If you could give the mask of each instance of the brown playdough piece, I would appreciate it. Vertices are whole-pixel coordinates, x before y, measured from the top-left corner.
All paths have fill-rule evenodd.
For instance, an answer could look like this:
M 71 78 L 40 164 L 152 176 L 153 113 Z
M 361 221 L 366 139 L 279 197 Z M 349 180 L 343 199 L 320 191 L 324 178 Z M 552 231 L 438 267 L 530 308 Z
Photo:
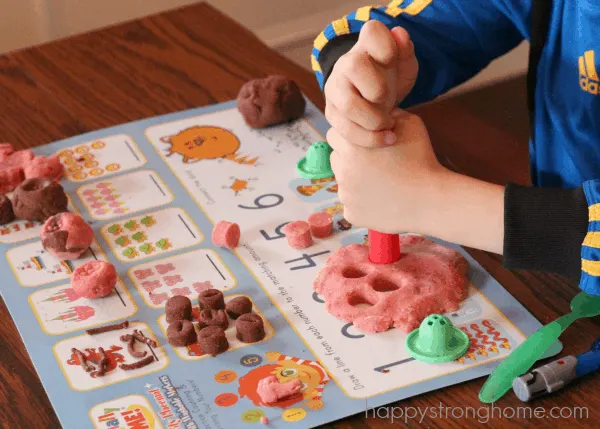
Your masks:
M 210 326 L 217 326 L 223 329 L 227 329 L 229 325 L 229 321 L 227 315 L 224 310 L 205 309 L 200 311 L 198 320 L 200 329 Z
M 240 296 L 230 300 L 226 305 L 226 311 L 230 318 L 236 320 L 239 316 L 252 312 L 253 305 L 249 298 L 244 296 Z
M 187 320 L 191 320 L 192 316 L 192 305 L 190 299 L 185 296 L 178 295 L 170 298 L 168 300 L 165 307 L 166 319 L 167 323 L 172 323 L 176 321 Z
M 168 326 L 167 333 L 168 343 L 176 347 L 183 347 L 195 343 L 197 340 L 197 335 L 195 329 L 191 321 L 185 320 L 180 320 L 172 323 Z
M 200 310 L 209 309 L 213 309 L 217 310 L 221 309 L 225 309 L 224 297 L 221 291 L 217 289 L 208 289 L 201 292 L 198 297 L 199 306 Z
M 296 83 L 294 81 L 282 76 L 273 75 L 263 79 L 258 79 L 250 81 L 243 85 L 238 95 L 238 108 L 244 119 L 249 126 L 253 128 L 262 128 L 293 120 L 302 116 L 305 110 L 306 102 Z
M 210 326 L 201 330 L 198 335 L 198 343 L 201 351 L 212 356 L 215 356 L 228 350 L 229 344 L 224 331 L 222 328 L 215 326 Z
M 68 201 L 67 197 L 61 185 L 53 180 L 45 178 L 35 178 L 24 181 L 15 191 L 13 195 L 13 208 L 15 216 L 20 219 L 41 222 L 45 222 L 47 218 L 56 214 L 67 211 Z
M 0 225 L 4 225 L 9 223 L 13 221 L 15 217 L 11 200 L 4 194 L 0 194 Z
M 236 335 L 237 339 L 245 343 L 252 343 L 260 341 L 265 337 L 264 322 L 260 316 L 254 313 L 248 313 L 240 316 L 236 321 Z

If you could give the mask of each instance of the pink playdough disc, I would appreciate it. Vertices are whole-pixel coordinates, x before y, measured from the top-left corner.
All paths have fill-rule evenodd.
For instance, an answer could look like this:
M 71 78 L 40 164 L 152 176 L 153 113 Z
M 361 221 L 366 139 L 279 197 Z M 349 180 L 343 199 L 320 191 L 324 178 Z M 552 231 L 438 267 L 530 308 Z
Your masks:
M 43 246 L 49 252 L 61 260 L 68 260 L 77 259 L 83 255 L 92 243 L 94 236 L 92 228 L 79 216 L 69 212 L 64 212 L 50 217 L 43 226 L 40 234 Z
M 63 166 L 60 162 L 58 156 L 45 157 L 41 156 L 35 158 L 27 163 L 24 167 L 25 179 L 36 178 L 47 178 L 58 181 L 63 177 Z
M 113 291 L 116 285 L 117 275 L 115 267 L 109 263 L 104 261 L 94 260 L 86 263 L 76 268 L 73 273 L 71 279 L 71 285 L 76 294 L 84 298 L 95 299 L 107 296 Z
M 286 236 L 287 240 L 290 247 L 296 249 L 301 249 L 306 248 L 312 245 L 313 241 L 309 224 L 305 221 L 296 221 L 290 223 L 286 225 L 281 229 Z
M 333 230 L 333 220 L 332 216 L 327 213 L 323 212 L 318 212 L 310 215 L 308 221 L 312 235 L 317 238 L 325 238 L 332 234 Z
M 373 264 L 368 259 L 368 246 L 357 244 L 343 247 L 329 257 L 325 266 L 318 275 L 314 283 L 314 288 L 325 300 L 327 312 L 347 322 L 352 322 L 356 328 L 369 333 L 381 332 L 393 327 L 409 332 L 418 327 L 423 319 L 433 313 L 439 314 L 457 310 L 461 301 L 466 298 L 468 287 L 467 277 L 468 265 L 460 253 L 422 237 L 414 236 L 400 236 L 400 242 L 402 253 L 400 260 L 389 265 Z
M 225 221 L 219 221 L 214 227 L 212 234 L 212 239 L 213 243 L 217 246 L 224 247 L 229 249 L 233 249 L 237 247 L 239 243 L 241 233 L 239 227 L 236 223 L 232 223 Z

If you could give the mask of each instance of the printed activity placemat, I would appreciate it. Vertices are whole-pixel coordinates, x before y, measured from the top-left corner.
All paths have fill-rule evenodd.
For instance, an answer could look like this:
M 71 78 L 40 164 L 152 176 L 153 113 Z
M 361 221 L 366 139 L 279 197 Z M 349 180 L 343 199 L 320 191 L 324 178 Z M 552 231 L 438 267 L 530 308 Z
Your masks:
M 448 244 L 462 253 L 469 263 L 470 294 L 459 310 L 446 315 L 472 339 L 466 356 L 446 364 L 426 364 L 410 358 L 404 348 L 405 334 L 396 329 L 368 336 L 325 312 L 322 298 L 312 290 L 313 280 L 331 252 L 346 244 L 364 242 L 366 230 L 340 231 L 304 250 L 290 249 L 282 232 L 283 225 L 322 209 L 341 219 L 342 208 L 338 201 L 335 181 L 297 179 L 294 166 L 313 142 L 323 140 L 328 125 L 320 112 L 309 102 L 304 119 L 260 131 L 247 127 L 233 102 L 132 122 L 36 148 L 38 155 L 58 154 L 67 172 L 62 183 L 70 198 L 70 209 L 91 223 L 97 239 L 80 261 L 62 261 L 45 252 L 39 239 L 40 224 L 18 221 L 0 228 L 2 294 L 64 429 L 153 428 L 225 428 L 260 427 L 260 416 L 268 416 L 270 428 L 312 427 L 391 402 L 489 374 L 500 360 L 542 325 L 460 247 Z M 266 320 L 266 338 L 256 345 L 237 341 L 232 323 L 227 331 L 231 349 L 215 358 L 204 355 L 197 345 L 175 348 L 166 343 L 165 302 L 174 295 L 187 295 L 195 305 L 198 293 L 211 285 L 224 292 L 226 301 L 242 294 L 251 299 L 255 311 Z M 69 277 L 75 267 L 90 259 L 106 259 L 116 266 L 119 278 L 116 290 L 107 299 L 91 300 L 78 297 L 69 285 Z M 300 378 L 304 386 L 300 396 L 267 407 L 256 393 L 259 381 L 272 374 L 282 381 Z M 132 361 L 120 336 L 139 329 L 159 346 L 145 350 L 157 359 L 151 364 L 128 372 L 118 366 Z M 213 246 L 210 239 L 213 224 L 222 219 L 240 224 L 241 244 L 234 252 Z M 102 378 L 85 372 L 72 348 L 78 348 L 89 360 L 97 360 L 102 346 L 109 364 Z M 131 322 L 129 329 L 88 336 L 85 329 L 126 320 Z

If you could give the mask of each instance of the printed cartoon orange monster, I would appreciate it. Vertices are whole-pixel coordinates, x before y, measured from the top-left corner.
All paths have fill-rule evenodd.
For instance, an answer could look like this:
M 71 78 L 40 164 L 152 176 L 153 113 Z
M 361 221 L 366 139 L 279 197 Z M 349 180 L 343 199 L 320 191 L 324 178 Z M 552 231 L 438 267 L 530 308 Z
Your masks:
M 184 164 L 194 163 L 203 160 L 224 158 L 245 165 L 255 165 L 259 157 L 252 158 L 247 155 L 243 155 L 239 154 L 240 141 L 232 132 L 223 128 L 212 126 L 194 126 L 189 128 L 185 129 L 174 135 L 162 137 L 161 141 L 171 145 L 166 156 L 177 154 L 182 155 Z
M 267 352 L 265 356 L 269 362 L 275 363 L 260 366 L 252 370 L 239 379 L 239 387 L 238 391 L 241 397 L 246 397 L 252 401 L 255 406 L 272 406 L 284 409 L 303 401 L 309 409 L 318 410 L 324 406 L 322 397 L 324 385 L 331 381 L 324 368 L 316 362 L 283 355 L 278 352 Z M 257 392 L 258 385 L 261 380 L 272 375 L 276 376 L 281 384 L 297 378 L 302 381 L 302 390 L 300 395 L 282 400 L 273 404 L 264 404 Z

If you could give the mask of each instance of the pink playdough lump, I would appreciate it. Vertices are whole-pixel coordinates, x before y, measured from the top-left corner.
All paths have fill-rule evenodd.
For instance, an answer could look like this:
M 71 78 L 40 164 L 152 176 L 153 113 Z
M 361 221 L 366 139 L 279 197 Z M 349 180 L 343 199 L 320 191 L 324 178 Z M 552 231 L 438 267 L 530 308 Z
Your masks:
M 285 399 L 291 398 L 300 394 L 302 387 L 302 381 L 297 378 L 285 383 L 280 383 L 276 376 L 273 375 L 262 379 L 258 382 L 257 392 L 261 399 L 266 404 L 273 404 Z
M 393 327 L 409 332 L 418 327 L 424 318 L 433 313 L 440 314 L 458 309 L 460 302 L 466 298 L 468 290 L 467 274 L 468 264 L 460 253 L 419 236 L 400 236 L 400 242 L 402 254 L 400 260 L 392 264 L 380 265 L 371 263 L 368 258 L 369 246 L 356 244 L 343 247 L 329 257 L 324 268 L 319 273 L 314 283 L 314 288 L 325 300 L 327 311 L 336 317 L 347 322 L 352 322 L 357 329 L 369 333 L 381 332 Z
M 62 178 L 64 168 L 57 156 L 44 157 L 40 156 L 41 157 L 36 157 L 28 162 L 24 167 L 24 171 L 25 179 L 36 178 L 47 178 L 58 181 Z
M 92 228 L 79 216 L 69 212 L 64 212 L 50 217 L 43 226 L 40 234 L 43 246 L 49 252 L 58 258 L 64 260 L 68 260 L 77 259 L 85 253 L 92 243 L 94 236 Z
M 104 261 L 95 260 L 86 263 L 76 268 L 73 273 L 71 279 L 71 285 L 76 294 L 84 298 L 95 299 L 107 296 L 114 290 L 117 280 L 117 275 L 115 267 L 111 264 Z
M 239 243 L 241 233 L 238 224 L 225 221 L 219 221 L 214 227 L 212 233 L 212 239 L 213 243 L 217 246 L 224 247 L 229 249 L 233 249 L 237 247 Z

